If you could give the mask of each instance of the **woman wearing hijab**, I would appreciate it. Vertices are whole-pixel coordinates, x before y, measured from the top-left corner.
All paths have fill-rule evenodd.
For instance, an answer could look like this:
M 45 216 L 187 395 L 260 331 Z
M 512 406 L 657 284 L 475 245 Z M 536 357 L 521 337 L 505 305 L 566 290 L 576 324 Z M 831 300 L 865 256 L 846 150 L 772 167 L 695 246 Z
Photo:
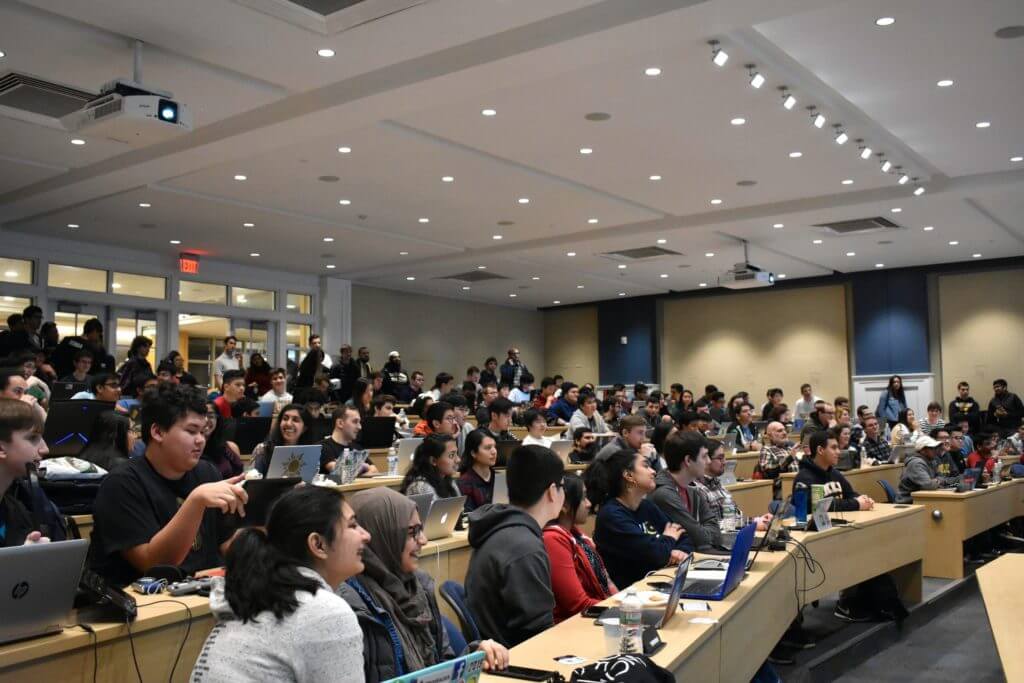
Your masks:
M 349 499 L 360 525 L 370 533 L 371 540 L 363 551 L 364 572 L 346 581 L 338 591 L 355 612 L 364 636 L 363 656 L 366 683 L 375 683 L 407 674 L 459 656 L 452 649 L 436 602 L 433 578 L 418 569 L 419 554 L 426 542 L 416 503 L 390 488 L 380 487 L 359 492 Z M 508 663 L 508 650 L 491 639 L 468 645 L 467 651 L 479 649 L 486 653 L 485 669 L 504 668 Z

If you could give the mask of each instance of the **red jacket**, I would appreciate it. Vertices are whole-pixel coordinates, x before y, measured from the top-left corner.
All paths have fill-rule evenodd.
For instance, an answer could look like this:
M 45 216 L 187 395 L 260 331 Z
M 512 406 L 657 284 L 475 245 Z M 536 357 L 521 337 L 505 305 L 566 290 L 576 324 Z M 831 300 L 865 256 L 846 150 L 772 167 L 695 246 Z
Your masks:
M 976 468 L 980 467 L 983 458 L 979 452 L 975 451 L 967 457 L 967 464 L 968 468 Z M 996 462 L 995 458 L 991 456 L 985 459 L 984 470 L 991 474 L 992 471 Z
M 549 557 L 552 589 L 555 597 L 554 622 L 558 623 L 609 597 L 611 593 L 618 592 L 608 577 L 610 593 L 605 593 L 589 560 L 579 544 L 585 542 L 599 559 L 594 542 L 577 530 L 577 534 L 571 534 L 559 525 L 552 524 L 543 529 L 543 541 Z
M 417 423 L 413 431 L 414 437 L 422 437 L 424 438 L 433 434 L 435 432 L 431 429 L 429 421 L 424 418 Z

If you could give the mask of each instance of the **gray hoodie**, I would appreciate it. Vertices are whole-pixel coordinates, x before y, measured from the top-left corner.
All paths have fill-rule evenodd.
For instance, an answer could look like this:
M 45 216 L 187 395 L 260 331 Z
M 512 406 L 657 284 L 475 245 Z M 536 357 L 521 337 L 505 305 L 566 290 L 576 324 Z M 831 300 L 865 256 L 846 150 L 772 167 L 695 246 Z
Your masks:
M 899 488 L 897 498 L 898 503 L 913 503 L 912 493 L 921 490 L 934 490 L 944 486 L 956 485 L 959 477 L 941 477 L 937 471 L 937 459 L 930 460 L 916 452 L 907 458 L 903 472 L 899 481 Z
M 694 548 L 698 550 L 706 549 L 721 543 L 721 538 L 719 524 L 704 494 L 695 486 L 687 486 L 685 490 L 688 500 L 684 502 L 676 481 L 667 469 L 658 472 L 655 478 L 656 490 L 648 497 L 673 522 L 682 525 Z
M 302 573 L 321 582 L 323 588 L 312 595 L 302 590 L 296 593 L 297 609 L 279 621 L 269 611 L 244 624 L 234 613 L 224 594 L 224 579 L 214 578 L 210 598 L 210 607 L 217 621 L 205 642 L 192 672 L 191 683 L 234 683 L 271 681 L 280 682 L 326 683 L 340 681 L 359 683 L 364 681 L 362 632 L 351 607 L 330 589 L 316 571 L 300 567 Z
M 555 601 L 551 586 L 549 559 L 542 538 L 542 530 L 535 520 L 519 507 L 501 504 L 486 504 L 470 513 L 468 540 L 473 549 L 466 578 L 467 603 L 479 629 L 481 637 L 493 639 L 508 647 L 512 647 L 552 626 Z

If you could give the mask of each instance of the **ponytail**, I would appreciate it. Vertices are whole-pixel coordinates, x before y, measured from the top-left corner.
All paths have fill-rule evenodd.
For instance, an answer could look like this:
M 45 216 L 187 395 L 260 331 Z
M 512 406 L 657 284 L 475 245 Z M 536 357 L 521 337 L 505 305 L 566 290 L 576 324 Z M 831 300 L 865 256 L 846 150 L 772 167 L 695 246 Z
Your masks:
M 636 460 L 637 452 L 631 449 L 622 449 L 616 451 L 606 458 L 599 460 L 595 458 L 584 473 L 584 483 L 586 487 L 586 496 L 596 510 L 610 499 L 621 495 L 625 487 L 623 475 L 633 469 Z

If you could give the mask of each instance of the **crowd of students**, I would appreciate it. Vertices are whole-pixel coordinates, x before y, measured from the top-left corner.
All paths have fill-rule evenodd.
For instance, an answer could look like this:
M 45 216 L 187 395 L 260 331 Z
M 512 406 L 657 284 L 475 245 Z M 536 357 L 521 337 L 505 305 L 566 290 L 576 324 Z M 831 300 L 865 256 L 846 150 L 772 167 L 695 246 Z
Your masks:
M 893 445 L 913 445 L 900 484 L 900 496 L 949 484 L 971 466 L 990 474 L 1002 453 L 1022 453 L 1024 407 L 1001 379 L 985 414 L 962 382 L 944 420 L 940 404 L 929 405 L 928 420 L 918 421 L 907 407 L 900 378 L 894 376 L 874 412 L 861 405 L 854 420 L 847 400 L 821 401 L 806 384 L 793 411 L 785 405 L 782 389 L 771 388 L 759 409 L 744 391 L 727 398 L 712 385 L 699 398 L 677 383 L 667 393 L 615 385 L 599 400 L 594 387 L 545 377 L 539 387 L 513 347 L 502 366 L 489 357 L 482 372 L 471 366 L 460 389 L 450 373 L 438 373 L 432 388 L 423 392 L 422 372 L 406 374 L 395 351 L 381 374 L 373 370 L 365 348 L 354 358 L 346 345 L 334 362 L 315 344 L 292 378 L 255 357 L 245 370 L 229 336 L 216 366 L 220 392 L 214 399 L 191 381 L 179 354 L 161 363 L 159 378 L 148 372 L 149 341 L 137 338 L 118 374 L 110 374 L 98 321 L 87 322 L 82 336 L 33 355 L 31 369 L 17 344 L 44 342 L 33 311 L 26 309 L 24 327 L 0 339 L 19 362 L 0 376 L 0 544 L 6 546 L 66 538 L 63 518 L 41 490 L 25 486 L 24 473 L 49 454 L 41 436 L 46 396 L 30 392 L 30 378 L 45 383 L 49 364 L 67 361 L 75 382 L 87 377 L 93 399 L 116 402 L 123 386 L 138 396 L 138 440 L 129 418 L 114 410 L 96 422 L 101 433 L 81 455 L 108 470 L 95 499 L 89 565 L 109 582 L 124 586 L 158 567 L 172 567 L 186 575 L 225 565 L 228 576 L 216 584 L 210 601 L 218 622 L 194 671 L 195 680 L 233 680 L 272 676 L 285 680 L 383 680 L 457 656 L 440 621 L 432 580 L 418 568 L 424 524 L 408 495 L 466 496 L 471 558 L 465 584 L 467 604 L 483 637 L 466 648 L 485 651 L 488 668 L 506 666 L 510 648 L 640 580 L 650 571 L 681 562 L 694 550 L 722 549 L 725 516 L 741 516 L 721 482 L 726 456 L 718 433 L 735 434 L 738 449 L 759 452 L 755 477 L 773 479 L 794 470 L 796 486 L 823 485 L 836 510 L 870 510 L 875 501 L 852 488 L 838 467 L 844 451 L 852 464 L 889 462 Z M 275 447 L 313 443 L 312 423 L 330 409 L 332 431 L 321 443 L 321 472 L 330 473 L 345 448 L 357 449 L 363 418 L 393 415 L 401 397 L 419 404 L 417 435 L 424 437 L 397 492 L 380 486 L 347 498 L 334 488 L 300 486 L 277 500 L 263 528 L 244 528 L 247 493 L 238 446 L 226 438 L 224 421 L 252 413 L 246 395 L 275 404 L 272 432 L 253 452 L 253 468 L 265 474 Z M 507 504 L 493 503 L 497 444 L 511 437 L 513 419 L 527 427 L 528 435 L 507 460 Z M 850 590 L 842 595 L 835 616 L 852 622 L 895 615 L 856 597 L 866 591 Z M 569 472 L 544 433 L 548 424 L 563 427 L 574 443 L 568 461 L 587 464 L 581 477 Z M 596 512 L 593 540 L 581 530 L 589 515 Z M 752 520 L 763 530 L 772 518 L 765 514 Z M 97 357 L 103 372 L 90 376 Z

